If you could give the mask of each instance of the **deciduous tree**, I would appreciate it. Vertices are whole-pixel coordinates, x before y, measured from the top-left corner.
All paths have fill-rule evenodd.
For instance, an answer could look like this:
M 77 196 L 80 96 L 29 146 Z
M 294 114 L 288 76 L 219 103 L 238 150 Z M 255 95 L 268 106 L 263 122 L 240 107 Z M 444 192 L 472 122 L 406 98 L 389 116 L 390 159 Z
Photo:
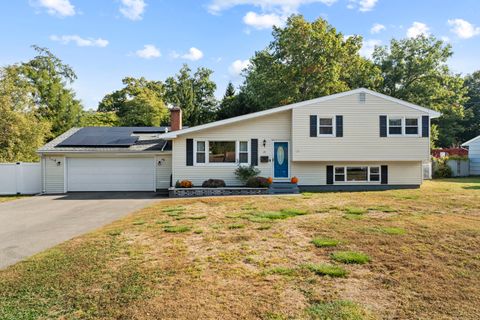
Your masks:
M 433 128 L 439 132 L 432 135 L 438 137 L 437 145 L 444 147 L 460 143 L 463 131 L 464 105 L 467 99 L 463 78 L 459 75 L 452 73 L 447 65 L 447 61 L 453 54 L 452 47 L 433 37 L 420 36 L 399 40 L 392 39 L 389 46 L 377 47 L 373 54 L 374 63 L 381 69 L 384 80 L 379 90 L 388 95 L 441 112 L 442 116 L 433 122 L 437 125 Z

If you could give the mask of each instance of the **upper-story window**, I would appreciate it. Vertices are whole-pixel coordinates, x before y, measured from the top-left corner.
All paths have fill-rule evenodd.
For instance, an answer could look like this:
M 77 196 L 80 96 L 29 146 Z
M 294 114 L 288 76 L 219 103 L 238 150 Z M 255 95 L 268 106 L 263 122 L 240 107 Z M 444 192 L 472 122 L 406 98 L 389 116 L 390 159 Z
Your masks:
M 408 135 L 418 135 L 419 133 L 419 119 L 417 118 L 406 118 L 405 121 L 405 134 Z
M 196 147 L 195 154 L 195 164 L 226 164 L 245 163 L 249 163 L 249 141 L 223 140 L 197 140 L 195 146 Z
M 334 136 L 334 117 L 329 117 L 319 116 L 318 119 L 318 136 Z
M 419 117 L 403 117 L 393 116 L 388 118 L 388 136 L 403 136 L 405 135 L 410 136 L 418 136 L 420 131 L 419 126 Z
M 403 124 L 403 118 L 399 117 L 390 117 L 389 120 L 388 125 L 388 129 L 389 135 L 402 135 L 403 133 L 403 128 L 402 130 Z

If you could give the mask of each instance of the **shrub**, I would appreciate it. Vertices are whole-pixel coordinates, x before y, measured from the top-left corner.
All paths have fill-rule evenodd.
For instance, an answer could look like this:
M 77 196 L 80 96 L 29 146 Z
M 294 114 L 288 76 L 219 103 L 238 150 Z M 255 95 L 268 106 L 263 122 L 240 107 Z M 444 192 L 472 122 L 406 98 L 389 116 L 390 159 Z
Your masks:
M 235 171 L 236 176 L 242 183 L 246 184 L 249 180 L 250 179 L 257 176 L 260 172 L 260 170 L 259 169 L 254 167 L 255 166 L 245 166 L 240 165 Z
M 336 261 L 349 264 L 364 264 L 370 261 L 370 257 L 365 254 L 360 252 L 350 251 L 340 251 L 331 254 L 331 258 Z
M 324 276 L 337 277 L 344 277 L 347 275 L 347 271 L 341 267 L 328 264 L 311 264 L 307 265 L 308 269 L 318 275 Z
M 268 182 L 268 178 L 262 177 L 252 177 L 248 179 L 246 183 L 246 186 L 252 188 L 265 188 L 269 187 L 270 183 Z
M 202 187 L 207 188 L 218 188 L 225 187 L 226 185 L 224 180 L 218 179 L 208 179 L 202 183 Z
M 434 159 L 433 174 L 433 178 L 449 178 L 452 176 L 452 172 L 451 168 L 447 165 L 448 158 L 445 157 L 443 158 Z
M 176 188 L 191 188 L 193 187 L 193 183 L 189 180 L 184 180 L 180 181 L 177 181 L 175 185 Z

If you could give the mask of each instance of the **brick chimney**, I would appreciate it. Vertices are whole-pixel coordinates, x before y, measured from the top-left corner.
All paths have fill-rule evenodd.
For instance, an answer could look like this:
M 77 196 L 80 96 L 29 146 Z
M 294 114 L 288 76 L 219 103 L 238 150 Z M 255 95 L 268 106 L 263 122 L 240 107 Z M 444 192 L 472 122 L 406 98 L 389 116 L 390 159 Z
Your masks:
M 182 128 L 182 111 L 180 107 L 174 106 L 171 108 L 170 109 L 170 131 L 174 131 L 181 130 Z

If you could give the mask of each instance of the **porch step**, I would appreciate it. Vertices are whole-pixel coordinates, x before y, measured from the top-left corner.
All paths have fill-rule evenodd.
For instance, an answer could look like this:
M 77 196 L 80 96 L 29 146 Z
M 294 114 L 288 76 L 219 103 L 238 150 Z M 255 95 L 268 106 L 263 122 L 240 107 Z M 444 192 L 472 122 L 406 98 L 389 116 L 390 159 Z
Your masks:
M 269 194 L 298 194 L 301 192 L 300 191 L 297 184 L 292 183 L 288 182 L 274 182 L 270 185 L 269 190 Z

